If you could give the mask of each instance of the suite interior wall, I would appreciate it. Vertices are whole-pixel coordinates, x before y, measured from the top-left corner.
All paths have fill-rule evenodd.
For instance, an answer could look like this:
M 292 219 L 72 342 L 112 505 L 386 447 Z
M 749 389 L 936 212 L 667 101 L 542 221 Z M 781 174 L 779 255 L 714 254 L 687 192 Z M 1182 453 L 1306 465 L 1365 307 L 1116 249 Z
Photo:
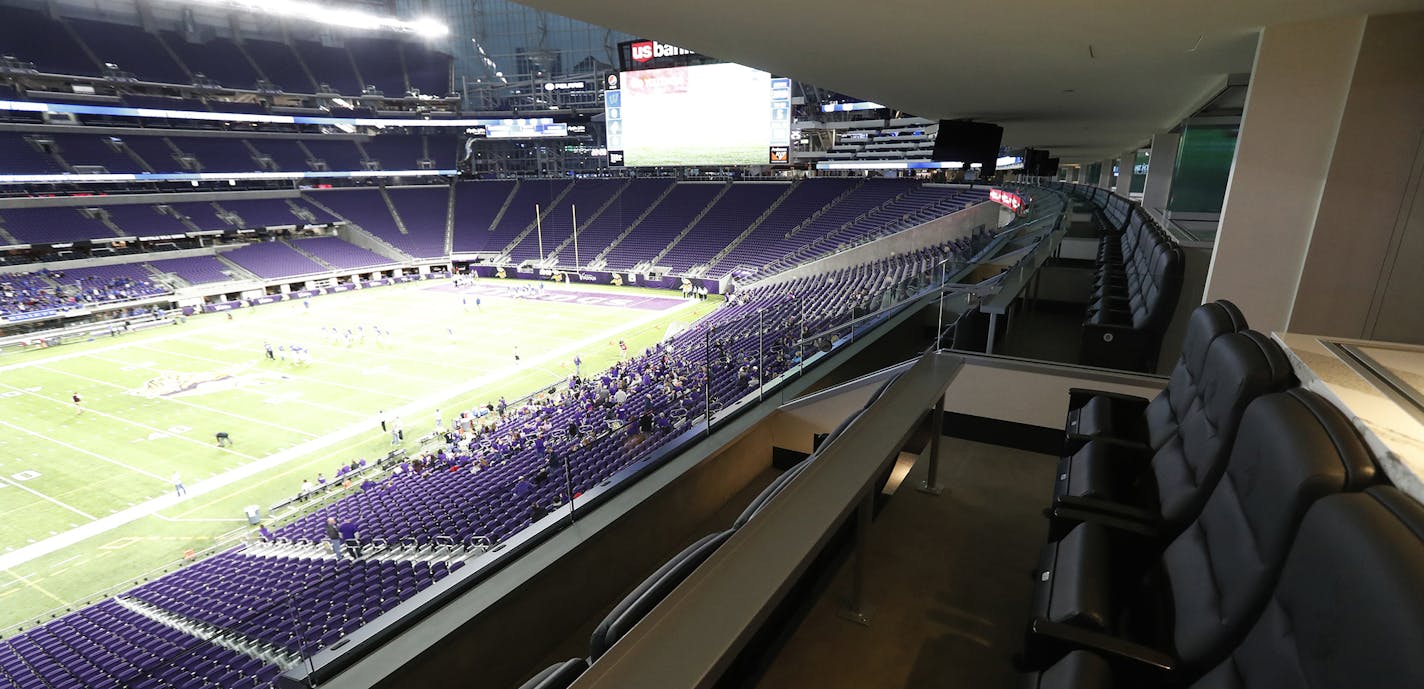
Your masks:
M 1320 203 L 1289 321 L 1289 330 L 1315 334 L 1424 343 L 1424 283 L 1418 271 L 1424 264 L 1424 198 L 1420 180 L 1424 157 L 1424 12 L 1372 16 L 1366 21 Z
M 1216 239 L 1216 246 L 1207 278 L 1204 300 L 1231 299 L 1239 305 L 1258 331 L 1283 330 L 1288 324 L 1339 127 L 1365 23 L 1363 16 L 1266 27 L 1261 34 Z

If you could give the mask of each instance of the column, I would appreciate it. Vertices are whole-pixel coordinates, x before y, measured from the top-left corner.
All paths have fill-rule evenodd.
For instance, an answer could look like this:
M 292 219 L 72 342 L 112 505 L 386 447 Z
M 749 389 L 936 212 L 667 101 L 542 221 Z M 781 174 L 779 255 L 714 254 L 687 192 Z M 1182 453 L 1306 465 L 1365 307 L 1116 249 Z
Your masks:
M 1143 194 L 1142 205 L 1146 208 L 1164 212 L 1169 197 L 1173 172 L 1175 165 L 1181 134 L 1161 132 L 1153 136 L 1150 148 L 1151 152 Z
M 1424 343 L 1424 284 L 1418 267 L 1424 264 L 1424 137 L 1424 12 L 1335 19 L 1271 27 L 1262 32 L 1206 290 L 1206 299 L 1224 297 L 1237 301 L 1256 330 L 1283 330 L 1342 337 Z
M 1206 279 L 1205 300 L 1228 298 L 1241 307 L 1253 328 L 1265 332 L 1287 328 L 1343 110 L 1366 18 L 1352 17 L 1267 27 L 1260 36 L 1232 169 L 1225 196 L 1212 259 Z
M 1113 159 L 1108 159 L 1100 162 L 1099 178 L 1096 185 L 1107 189 L 1112 189 L 1112 168 L 1114 163 Z
M 1288 327 L 1296 332 L 1424 344 L 1424 157 L 1424 18 L 1424 11 L 1409 14 L 1375 15 L 1367 20 L 1323 190 Z
M 1135 174 L 1135 164 L 1138 152 L 1137 149 L 1132 149 L 1123 153 L 1120 158 L 1119 167 L 1119 173 L 1116 185 L 1116 191 L 1120 196 L 1128 197 L 1130 193 L 1132 184 Z

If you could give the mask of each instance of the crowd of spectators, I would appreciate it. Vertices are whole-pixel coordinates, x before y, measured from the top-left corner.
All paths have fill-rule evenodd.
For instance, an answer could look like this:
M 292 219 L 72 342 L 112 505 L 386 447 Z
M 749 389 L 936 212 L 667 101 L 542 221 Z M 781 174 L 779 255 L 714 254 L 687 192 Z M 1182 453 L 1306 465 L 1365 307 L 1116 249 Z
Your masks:
M 168 289 L 146 278 L 127 275 L 109 276 L 82 274 L 68 274 L 56 271 L 41 270 L 31 273 L 0 275 L 0 317 L 37 317 L 99 304 L 129 301 L 168 293 Z
M 56 311 L 77 306 L 76 302 L 62 294 L 60 288 L 37 273 L 0 275 L 0 315 L 8 316 L 37 314 Z
M 879 312 L 947 276 L 938 266 L 945 260 L 961 260 L 984 245 L 991 236 L 983 234 L 817 276 L 734 294 L 727 307 L 685 333 L 638 353 L 623 351 L 611 368 L 584 376 L 576 359 L 573 376 L 513 404 L 504 398 L 444 417 L 438 410 L 430 433 L 423 433 L 419 450 L 386 472 L 360 479 L 361 492 L 376 490 L 378 496 L 326 507 L 281 529 L 280 536 L 313 539 L 326 516 L 354 517 L 372 535 L 392 540 L 469 532 L 497 536 L 536 521 L 631 460 L 758 389 L 850 331 L 828 327 Z M 457 493 L 509 516 L 498 519 L 447 505 L 451 518 L 481 523 L 460 525 L 437 519 L 429 526 L 410 524 L 400 513 L 413 501 L 444 505 Z M 400 418 L 381 414 L 383 432 L 399 432 Z

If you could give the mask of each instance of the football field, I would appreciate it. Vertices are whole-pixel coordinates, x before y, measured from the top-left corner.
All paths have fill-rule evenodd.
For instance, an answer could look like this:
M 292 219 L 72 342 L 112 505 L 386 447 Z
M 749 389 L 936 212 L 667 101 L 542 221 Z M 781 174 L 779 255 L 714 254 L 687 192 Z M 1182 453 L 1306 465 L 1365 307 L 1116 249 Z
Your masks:
M 0 355 L 0 629 L 31 622 L 40 614 L 70 606 L 180 560 L 185 551 L 224 547 L 251 533 L 242 509 L 254 503 L 263 510 L 296 494 L 300 484 L 361 456 L 371 461 L 393 449 L 391 437 L 380 429 L 380 414 L 400 415 L 409 451 L 434 427 L 437 408 L 447 424 L 456 412 L 506 396 L 511 400 L 568 377 L 577 354 L 586 373 L 603 369 L 618 358 L 618 339 L 636 352 L 713 310 L 719 302 L 682 301 L 675 293 L 627 288 L 549 285 L 534 296 L 512 296 L 513 283 L 489 279 L 458 289 L 447 281 L 418 282 L 188 318 L 185 322 L 71 345 Z M 218 447 L 217 432 L 228 432 L 232 446 Z M 175 495 L 175 471 L 189 494 Z

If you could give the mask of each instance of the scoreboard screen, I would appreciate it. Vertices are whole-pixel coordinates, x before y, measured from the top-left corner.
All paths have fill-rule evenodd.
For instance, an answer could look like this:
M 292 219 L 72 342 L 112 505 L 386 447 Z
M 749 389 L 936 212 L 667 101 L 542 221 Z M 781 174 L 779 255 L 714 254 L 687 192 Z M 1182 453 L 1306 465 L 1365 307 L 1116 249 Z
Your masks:
M 791 89 L 790 79 L 776 78 L 765 72 L 729 62 L 627 70 L 609 78 L 609 89 L 605 93 L 605 118 L 610 164 L 638 167 L 661 166 L 755 165 L 787 164 L 790 141 Z M 635 43 L 629 51 L 634 61 L 643 55 L 654 56 L 653 50 Z

